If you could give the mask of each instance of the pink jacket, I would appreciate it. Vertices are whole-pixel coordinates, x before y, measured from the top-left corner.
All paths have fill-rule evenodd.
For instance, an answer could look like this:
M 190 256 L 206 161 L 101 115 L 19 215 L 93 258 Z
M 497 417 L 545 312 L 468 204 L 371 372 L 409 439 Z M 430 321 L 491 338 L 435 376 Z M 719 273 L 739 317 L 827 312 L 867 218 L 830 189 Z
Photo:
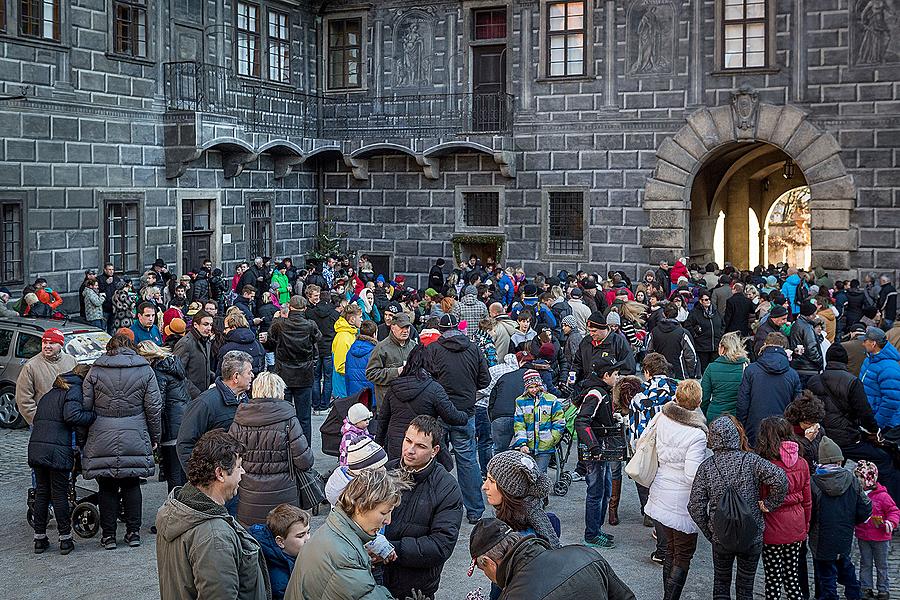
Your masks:
M 361 436 L 365 436 L 374 439 L 367 429 L 361 429 L 350 423 L 345 418 L 341 429 L 342 437 L 339 448 L 339 466 L 347 466 L 347 449 L 352 440 Z
M 875 488 L 866 492 L 872 504 L 872 515 L 865 523 L 856 526 L 855 531 L 857 539 L 868 541 L 891 541 L 892 535 L 885 527 L 883 522 L 890 521 L 895 531 L 900 521 L 900 510 L 882 484 L 876 484 Z M 874 521 L 879 517 L 882 523 L 878 524 Z
M 805 460 L 799 457 L 799 445 L 792 441 L 784 441 L 780 449 L 781 459 L 771 462 L 785 471 L 788 482 L 788 491 L 781 506 L 772 512 L 764 514 L 765 524 L 763 539 L 765 544 L 770 545 L 794 543 L 807 539 L 812 509 L 809 467 Z M 760 496 L 763 500 L 769 495 L 765 485 Z

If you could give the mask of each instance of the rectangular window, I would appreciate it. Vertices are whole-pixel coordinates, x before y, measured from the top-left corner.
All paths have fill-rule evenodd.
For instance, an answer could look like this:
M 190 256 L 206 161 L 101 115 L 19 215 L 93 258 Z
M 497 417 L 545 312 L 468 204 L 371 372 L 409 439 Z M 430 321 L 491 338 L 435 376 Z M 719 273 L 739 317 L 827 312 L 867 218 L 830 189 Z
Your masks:
M 499 192 L 463 192 L 464 210 L 464 224 L 468 227 L 499 227 Z
M 20 11 L 20 26 L 22 35 L 56 41 L 60 40 L 60 11 L 59 0 L 21 0 Z
M 260 77 L 260 38 L 259 5 L 243 2 L 237 2 L 237 71 L 239 75 L 250 77 Z
M 272 256 L 273 239 L 272 204 L 269 200 L 254 200 L 250 202 L 249 240 L 250 244 L 250 256 Z
M 359 17 L 351 19 L 331 20 L 328 25 L 328 77 L 329 89 L 333 90 L 358 88 L 362 87 L 361 81 L 362 21 Z
M 547 195 L 547 250 L 549 254 L 558 255 L 583 255 L 585 250 L 584 229 L 584 193 L 580 191 L 550 191 Z
M 768 28 L 767 11 L 767 0 L 724 0 L 724 16 L 723 23 L 724 55 L 723 66 L 727 69 L 735 69 L 761 67 L 767 66 L 767 32 Z
M 507 11 L 505 7 L 501 7 L 474 11 L 473 18 L 474 27 L 473 36 L 473 40 L 489 40 L 506 38 L 507 34 Z
M 0 242 L 0 284 L 18 284 L 24 282 L 24 246 L 23 242 L 24 234 L 24 213 L 23 202 L 18 200 L 11 201 L 3 200 L 0 203 Z
M 145 0 L 139 0 L 123 1 L 117 0 L 113 3 L 114 11 L 114 53 L 140 58 L 147 58 L 147 17 Z
M 0 0 L 0 32 L 6 32 L 6 0 Z
M 548 77 L 577 76 L 585 74 L 585 51 L 586 27 L 585 2 L 552 2 L 547 4 L 548 62 Z
M 289 25 L 289 14 L 273 10 L 268 10 L 268 61 L 269 79 L 275 82 L 290 83 L 290 48 Z
M 138 252 L 139 242 L 138 237 L 138 219 L 139 203 L 135 201 L 117 201 L 107 201 L 105 205 L 105 235 L 107 260 L 114 265 L 116 272 L 137 273 L 141 270 Z

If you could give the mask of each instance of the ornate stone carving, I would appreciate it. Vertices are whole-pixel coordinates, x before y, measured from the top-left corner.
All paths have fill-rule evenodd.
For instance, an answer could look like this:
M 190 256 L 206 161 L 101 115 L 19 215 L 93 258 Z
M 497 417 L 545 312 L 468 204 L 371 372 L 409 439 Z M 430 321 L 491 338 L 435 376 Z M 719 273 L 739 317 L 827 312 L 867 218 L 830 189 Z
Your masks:
M 900 63 L 900 4 L 895 0 L 851 0 L 850 7 L 851 39 L 851 52 L 855 65 L 878 65 L 892 63 Z
M 671 0 L 637 0 L 629 6 L 626 15 L 627 68 L 631 75 L 656 75 L 673 73 L 676 48 L 675 38 L 676 34 L 675 9 Z
M 430 86 L 433 80 L 434 67 L 433 62 L 434 18 L 426 12 L 419 10 L 411 10 L 400 14 L 394 26 L 393 47 L 393 89 L 415 89 Z
M 739 139 L 754 137 L 757 128 L 759 109 L 759 97 L 757 92 L 748 85 L 742 85 L 738 91 L 732 93 L 732 107 L 735 136 Z

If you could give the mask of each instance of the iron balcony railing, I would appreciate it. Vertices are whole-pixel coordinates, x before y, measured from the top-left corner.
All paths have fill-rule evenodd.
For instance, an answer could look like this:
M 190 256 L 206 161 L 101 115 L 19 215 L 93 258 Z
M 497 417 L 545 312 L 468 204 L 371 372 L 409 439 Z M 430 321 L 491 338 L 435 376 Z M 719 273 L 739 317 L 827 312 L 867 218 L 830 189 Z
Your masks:
M 235 117 L 251 131 L 270 132 L 336 139 L 403 137 L 435 137 L 465 133 L 507 133 L 511 131 L 513 111 L 513 97 L 505 93 L 480 93 L 397 95 L 374 97 L 358 93 L 335 95 L 312 95 L 276 86 L 248 81 L 238 77 L 226 67 L 192 62 L 165 63 L 167 109 L 213 113 Z

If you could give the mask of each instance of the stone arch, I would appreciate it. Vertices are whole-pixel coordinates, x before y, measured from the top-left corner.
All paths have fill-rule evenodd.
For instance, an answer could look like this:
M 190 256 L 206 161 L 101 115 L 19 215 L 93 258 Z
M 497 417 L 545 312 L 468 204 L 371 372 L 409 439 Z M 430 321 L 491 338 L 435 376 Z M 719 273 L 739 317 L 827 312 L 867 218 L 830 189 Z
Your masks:
M 673 251 L 685 255 L 689 247 L 691 192 L 694 179 L 709 158 L 718 150 L 727 145 L 762 142 L 776 146 L 792 159 L 803 172 L 810 188 L 812 263 L 828 270 L 848 272 L 850 268 L 850 252 L 858 248 L 857 232 L 850 229 L 850 214 L 856 203 L 857 191 L 852 176 L 848 175 L 839 154 L 840 147 L 834 136 L 809 122 L 807 113 L 792 105 L 780 106 L 759 102 L 755 91 L 745 87 L 733 93 L 731 105 L 698 109 L 687 117 L 687 123 L 674 135 L 663 141 L 657 152 L 657 165 L 645 188 L 642 206 L 648 215 L 649 226 L 641 237 L 642 245 L 649 249 L 650 263 L 672 258 Z

